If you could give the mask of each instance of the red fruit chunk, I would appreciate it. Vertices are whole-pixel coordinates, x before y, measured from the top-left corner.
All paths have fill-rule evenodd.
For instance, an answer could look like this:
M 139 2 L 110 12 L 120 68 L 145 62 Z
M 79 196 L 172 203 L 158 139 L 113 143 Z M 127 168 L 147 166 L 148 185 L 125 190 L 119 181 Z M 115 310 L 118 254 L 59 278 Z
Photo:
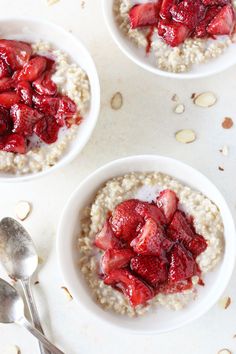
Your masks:
M 158 3 L 153 3 L 139 4 L 132 7 L 129 12 L 130 24 L 131 28 L 133 29 L 146 26 L 154 25 L 158 23 L 158 16 L 160 8 L 161 1 L 160 0 L 156 2 Z
M 11 127 L 11 122 L 8 110 L 4 109 L 5 108 L 0 107 L 0 135 L 3 135 L 9 132 Z
M 13 79 L 9 77 L 5 77 L 0 79 L 0 92 L 10 91 L 11 89 L 15 87 L 15 83 Z
M 0 106 L 1 106 L 5 108 L 10 109 L 12 105 L 16 104 L 16 103 L 20 102 L 20 97 L 17 93 L 13 92 L 3 92 L 5 93 L 0 93 Z
M 104 282 L 107 285 L 111 285 L 122 291 L 123 293 L 128 299 L 130 303 L 133 307 L 140 305 L 146 305 L 147 301 L 153 298 L 154 294 L 153 290 L 148 286 L 143 283 L 143 282 L 133 275 L 127 270 L 122 269 L 112 271 L 109 275 L 105 277 Z
M 33 95 L 33 104 L 35 108 L 41 112 L 42 112 L 47 115 L 56 116 L 56 114 L 58 110 L 60 99 L 61 98 L 46 96 L 42 96 L 35 93 Z
M 47 62 L 45 58 L 40 56 L 37 56 L 33 58 L 26 64 L 25 64 L 23 68 L 18 75 L 18 80 L 21 81 L 27 81 L 32 82 L 39 78 L 46 68 Z
M 130 263 L 131 270 L 133 271 L 150 285 L 155 288 L 157 288 L 159 284 L 164 282 L 167 281 L 168 275 L 166 262 L 165 262 L 159 258 L 154 256 L 140 256 L 140 255 L 133 258 L 132 259 Z
M 197 235 L 189 242 L 187 247 L 190 252 L 195 256 L 197 256 L 201 254 L 201 253 L 205 251 L 208 245 L 206 241 L 203 236 L 199 235 Z
M 45 71 L 39 78 L 32 83 L 32 85 L 36 92 L 41 95 L 52 96 L 56 95 L 57 91 L 57 86 L 51 79 L 52 74 L 48 71 Z
M 69 97 L 65 96 L 62 96 L 59 101 L 58 112 L 57 110 L 56 117 L 57 122 L 60 126 L 64 126 L 66 122 L 71 120 L 75 114 L 77 110 L 77 107 L 74 101 L 72 101 Z
M 227 5 L 225 5 L 213 19 L 210 23 L 207 28 L 207 32 L 211 35 L 228 35 L 232 33 L 235 23 L 235 12 L 231 4 Z
M 101 231 L 97 233 L 97 234 L 95 237 L 95 246 L 103 250 L 106 250 L 110 248 L 118 248 L 121 246 L 121 242 L 115 236 L 110 224 L 108 220 L 104 223 L 104 225 Z
M 121 203 L 116 207 L 111 219 L 111 226 L 116 236 L 126 241 L 130 241 L 137 236 L 137 234 L 144 222 L 143 217 L 136 212 L 135 211 L 136 206 L 139 204 L 139 200 L 131 199 L 133 200 L 128 200 Z
M 18 134 L 12 134 L 4 136 L 0 140 L 0 150 L 4 150 L 4 151 L 22 154 L 25 154 L 27 150 L 26 142 L 23 136 L 22 136 Z
M 193 229 L 191 224 L 188 221 L 184 213 L 178 210 L 174 215 L 174 216 L 170 225 L 167 231 L 167 234 L 172 240 L 182 242 L 186 247 L 190 241 L 195 237 L 195 233 Z
M 152 218 L 157 224 L 164 226 L 167 222 L 166 218 L 162 211 L 154 204 L 153 204 L 146 202 L 142 202 L 140 201 L 137 205 L 134 211 L 141 215 L 144 219 L 145 220 Z
M 46 68 L 47 71 L 49 71 L 53 73 L 55 70 L 55 60 L 52 59 L 47 57 L 43 57 L 45 58 L 47 63 Z
M 208 8 L 205 16 L 203 20 L 199 22 L 195 29 L 194 36 L 198 37 L 199 38 L 203 38 L 208 36 L 207 31 L 207 27 L 208 25 L 211 21 L 218 13 L 220 11 L 221 7 L 217 6 L 213 6 Z
M 164 235 L 163 228 L 159 225 L 152 219 L 147 219 L 147 220 L 136 238 L 131 241 L 130 246 L 133 247 L 134 251 L 139 254 L 146 255 L 162 255 L 163 251 L 162 247 L 162 243 L 164 238 Z
M 219 6 L 223 6 L 231 2 L 230 0 L 202 0 L 202 3 L 206 6 L 213 6 L 215 5 Z
M 2 78 L 10 76 L 10 69 L 6 62 L 4 62 L 6 61 L 0 58 L 0 79 L 2 79 Z
M 17 92 L 21 98 L 21 101 L 25 104 L 31 107 L 32 105 L 32 101 L 33 91 L 31 86 L 29 82 L 25 81 L 20 81 L 17 85 Z
M 170 255 L 170 264 L 169 273 L 168 277 L 170 282 L 177 282 L 188 279 L 195 275 L 197 270 L 195 261 L 190 252 L 183 248 L 179 245 L 175 245 L 172 249 Z
M 164 214 L 166 218 L 168 224 L 170 223 L 173 217 L 173 216 L 177 209 L 178 203 L 178 199 L 175 193 L 171 190 L 167 189 L 160 192 L 160 194 L 156 201 L 158 208 L 160 208 Z
M 204 6 L 201 2 L 200 0 L 185 0 L 171 7 L 170 12 L 174 21 L 179 22 L 185 25 L 191 30 L 195 28 L 199 21 L 201 21 L 205 15 L 206 10 Z
M 183 43 L 190 33 L 188 27 L 183 24 L 175 22 L 171 23 L 166 23 L 163 21 L 159 21 L 158 28 L 158 33 L 164 40 L 167 44 L 173 47 L 177 46 Z
M 32 53 L 32 49 L 30 45 L 24 42 L 17 41 L 13 40 L 9 40 L 1 39 L 0 42 L 0 54 L 1 56 L 11 68 L 14 71 L 22 68 L 29 60 Z
M 57 123 L 54 117 L 50 116 L 46 116 L 40 120 L 35 124 L 34 129 L 35 134 L 44 142 L 48 144 L 51 144 L 57 141 L 58 135 L 59 130 L 60 128 Z
M 160 17 L 165 20 L 170 19 L 171 19 L 170 8 L 171 10 L 171 7 L 177 2 L 174 0 L 163 0 L 161 6 L 160 13 Z
M 107 249 L 101 259 L 101 268 L 104 274 L 108 274 L 112 271 L 116 269 L 123 268 L 129 265 L 129 263 L 131 259 L 135 255 L 133 251 L 130 249 Z
M 42 118 L 42 114 L 37 111 L 34 109 L 24 104 L 20 103 L 12 106 L 11 109 L 10 114 L 13 121 L 13 129 L 12 131 L 26 137 L 31 136 L 33 133 L 33 129 L 36 123 Z

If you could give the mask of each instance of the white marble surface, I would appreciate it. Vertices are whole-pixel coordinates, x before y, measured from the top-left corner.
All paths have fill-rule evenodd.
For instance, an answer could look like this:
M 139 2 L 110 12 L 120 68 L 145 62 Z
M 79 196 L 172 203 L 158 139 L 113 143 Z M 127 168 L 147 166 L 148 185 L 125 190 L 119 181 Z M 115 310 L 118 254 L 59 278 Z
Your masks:
M 235 185 L 236 165 L 236 150 L 235 127 L 228 131 L 221 129 L 221 122 L 226 115 L 236 119 L 235 93 L 236 89 L 236 67 L 214 77 L 193 81 L 179 81 L 155 77 L 136 66 L 124 56 L 112 41 L 104 24 L 101 8 L 100 0 L 85 0 L 85 6 L 82 10 L 80 0 L 62 0 L 56 5 L 48 7 L 45 0 L 0 0 L 1 16 L 10 15 L 38 16 L 53 21 L 81 38 L 91 52 L 96 63 L 101 81 L 102 95 L 102 108 L 98 124 L 90 141 L 79 157 L 70 165 L 62 170 L 47 177 L 30 183 L 11 185 L 0 184 L 0 217 L 8 215 L 14 216 L 14 207 L 17 201 L 22 199 L 32 201 L 33 209 L 32 214 L 24 223 L 32 235 L 40 255 L 44 260 L 36 277 L 40 282 L 34 289 L 42 320 L 47 334 L 56 343 L 68 354 L 155 354 L 216 354 L 218 350 L 226 347 L 236 354 L 236 341 L 233 337 L 236 332 L 236 285 L 235 274 L 226 292 L 232 299 L 232 305 L 225 311 L 218 304 L 201 319 L 186 327 L 169 334 L 157 336 L 132 336 L 98 323 L 73 301 L 69 302 L 60 288 L 63 284 L 56 256 L 55 243 L 57 223 L 65 203 L 71 193 L 82 179 L 99 166 L 113 159 L 133 154 L 146 153 L 156 153 L 177 158 L 197 168 L 211 178 L 224 194 L 234 213 L 236 205 L 236 189 Z M 14 325 L 0 325 L 0 354 L 4 354 L 4 349 L 9 345 L 15 344 L 19 346 L 22 354 L 38 354 L 37 342 L 28 333 Z M 201 109 L 194 106 L 189 98 L 193 92 L 214 91 L 218 97 L 218 104 L 210 109 Z M 192 128 L 197 132 L 198 140 L 192 144 L 182 145 L 175 141 L 174 133 L 181 128 Z M 119 111 L 113 112 L 108 102 L 115 91 L 121 91 L 124 97 L 124 107 Z M 186 112 L 182 115 L 173 114 L 172 94 L 177 94 L 186 106 Z M 226 158 L 217 151 L 225 144 L 229 146 L 230 152 Z M 224 166 L 225 172 L 218 171 L 219 165 Z M 0 277 L 5 275 L 0 268 Z

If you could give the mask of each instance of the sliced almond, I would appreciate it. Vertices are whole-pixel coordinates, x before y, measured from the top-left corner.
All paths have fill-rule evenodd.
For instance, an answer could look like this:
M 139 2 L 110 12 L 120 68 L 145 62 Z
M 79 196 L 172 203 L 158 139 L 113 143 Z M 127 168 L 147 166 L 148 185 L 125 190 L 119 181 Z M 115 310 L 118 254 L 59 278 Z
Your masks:
M 186 144 L 194 142 L 196 139 L 196 135 L 194 131 L 193 130 L 183 129 L 185 130 L 181 130 L 177 132 L 176 132 L 175 136 L 177 141 L 181 143 Z
M 121 93 L 120 92 L 116 92 L 111 99 L 111 107 L 112 109 L 117 110 L 121 109 L 121 108 L 123 104 L 123 97 Z
M 185 109 L 185 106 L 183 104 L 179 104 L 175 106 L 177 107 L 174 108 L 174 112 L 178 114 L 180 114 L 184 113 Z
M 47 0 L 47 5 L 50 6 L 51 6 L 59 2 L 61 0 Z
M 228 129 L 232 128 L 233 124 L 234 124 L 232 119 L 229 117 L 225 117 L 223 123 L 222 121 L 222 126 L 224 129 Z
M 220 154 L 221 152 L 223 156 L 228 156 L 229 152 L 229 149 L 227 145 L 225 145 L 219 150 L 220 152 Z
M 231 354 L 233 353 L 229 350 L 224 348 L 225 349 L 221 349 L 219 352 L 218 350 L 218 354 Z
M 30 213 L 31 209 L 31 206 L 29 202 L 25 201 L 19 201 L 16 206 L 15 209 L 15 213 L 18 219 L 20 219 L 22 221 L 26 219 Z
M 229 297 L 225 297 L 221 299 L 220 298 L 219 304 L 222 309 L 226 309 L 230 306 L 231 302 L 231 298 Z
M 9 346 L 3 349 L 3 352 L 0 354 L 19 354 L 21 353 L 19 347 L 15 346 L 16 345 L 13 345 Z
M 64 286 L 61 287 L 61 288 L 64 292 L 66 296 L 69 301 L 73 300 L 73 298 L 68 289 Z
M 193 100 L 194 104 L 200 107 L 204 107 L 204 108 L 213 106 L 217 101 L 217 99 L 215 95 L 211 92 L 205 92 L 200 94 L 199 94 L 194 97 Z

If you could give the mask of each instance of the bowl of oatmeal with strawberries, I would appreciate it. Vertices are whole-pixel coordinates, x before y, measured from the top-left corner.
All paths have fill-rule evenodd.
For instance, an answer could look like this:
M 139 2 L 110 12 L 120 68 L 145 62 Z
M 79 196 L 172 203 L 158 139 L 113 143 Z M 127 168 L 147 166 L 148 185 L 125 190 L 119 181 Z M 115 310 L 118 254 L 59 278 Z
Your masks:
M 105 20 L 114 39 L 122 51 L 137 64 L 151 72 L 169 77 L 182 78 L 194 78 L 207 76 L 221 71 L 235 64 L 236 47 L 235 43 L 236 3 L 232 0 L 199 0 L 195 1 L 189 0 L 185 1 L 169 0 L 104 0 L 103 4 Z
M 18 181 L 30 179 L 47 173 L 63 166 L 74 158 L 86 144 L 96 123 L 99 111 L 100 99 L 99 83 L 95 66 L 88 52 L 76 37 L 53 24 L 43 21 L 21 18 L 17 19 L 2 19 L 0 25 L 1 31 L 0 50 L 0 181 Z
M 209 180 L 197 171 L 178 161 L 163 157 L 149 155 L 130 157 L 112 162 L 96 171 L 83 182 L 73 194 L 66 206 L 58 230 L 58 255 L 65 281 L 74 298 L 97 316 L 117 326 L 137 332 L 150 333 L 161 333 L 181 326 L 199 317 L 212 307 L 221 295 L 228 283 L 234 266 L 235 252 L 235 231 L 234 224 L 230 211 L 221 194 Z

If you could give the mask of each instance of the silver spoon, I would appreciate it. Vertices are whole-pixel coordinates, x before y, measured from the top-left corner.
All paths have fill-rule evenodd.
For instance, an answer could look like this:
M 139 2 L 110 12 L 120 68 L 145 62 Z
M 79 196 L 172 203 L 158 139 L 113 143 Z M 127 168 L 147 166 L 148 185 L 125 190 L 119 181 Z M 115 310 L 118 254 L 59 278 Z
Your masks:
M 38 257 L 34 245 L 30 236 L 23 226 L 15 220 L 9 217 L 1 220 L 0 225 L 0 260 L 10 277 L 16 280 L 19 280 L 23 288 L 31 316 L 34 325 L 40 332 L 44 334 L 40 321 L 39 316 L 33 296 L 31 289 L 30 280 L 38 265 Z M 47 354 L 49 353 L 43 346 L 41 342 L 39 344 L 41 354 Z
M 26 319 L 24 315 L 24 304 L 22 299 L 14 287 L 13 287 L 8 283 L 2 279 L 0 279 L 0 323 L 16 323 L 24 327 L 33 335 L 40 341 L 41 341 L 48 350 L 53 354 L 65 354 L 46 339 L 46 337 L 29 323 Z

